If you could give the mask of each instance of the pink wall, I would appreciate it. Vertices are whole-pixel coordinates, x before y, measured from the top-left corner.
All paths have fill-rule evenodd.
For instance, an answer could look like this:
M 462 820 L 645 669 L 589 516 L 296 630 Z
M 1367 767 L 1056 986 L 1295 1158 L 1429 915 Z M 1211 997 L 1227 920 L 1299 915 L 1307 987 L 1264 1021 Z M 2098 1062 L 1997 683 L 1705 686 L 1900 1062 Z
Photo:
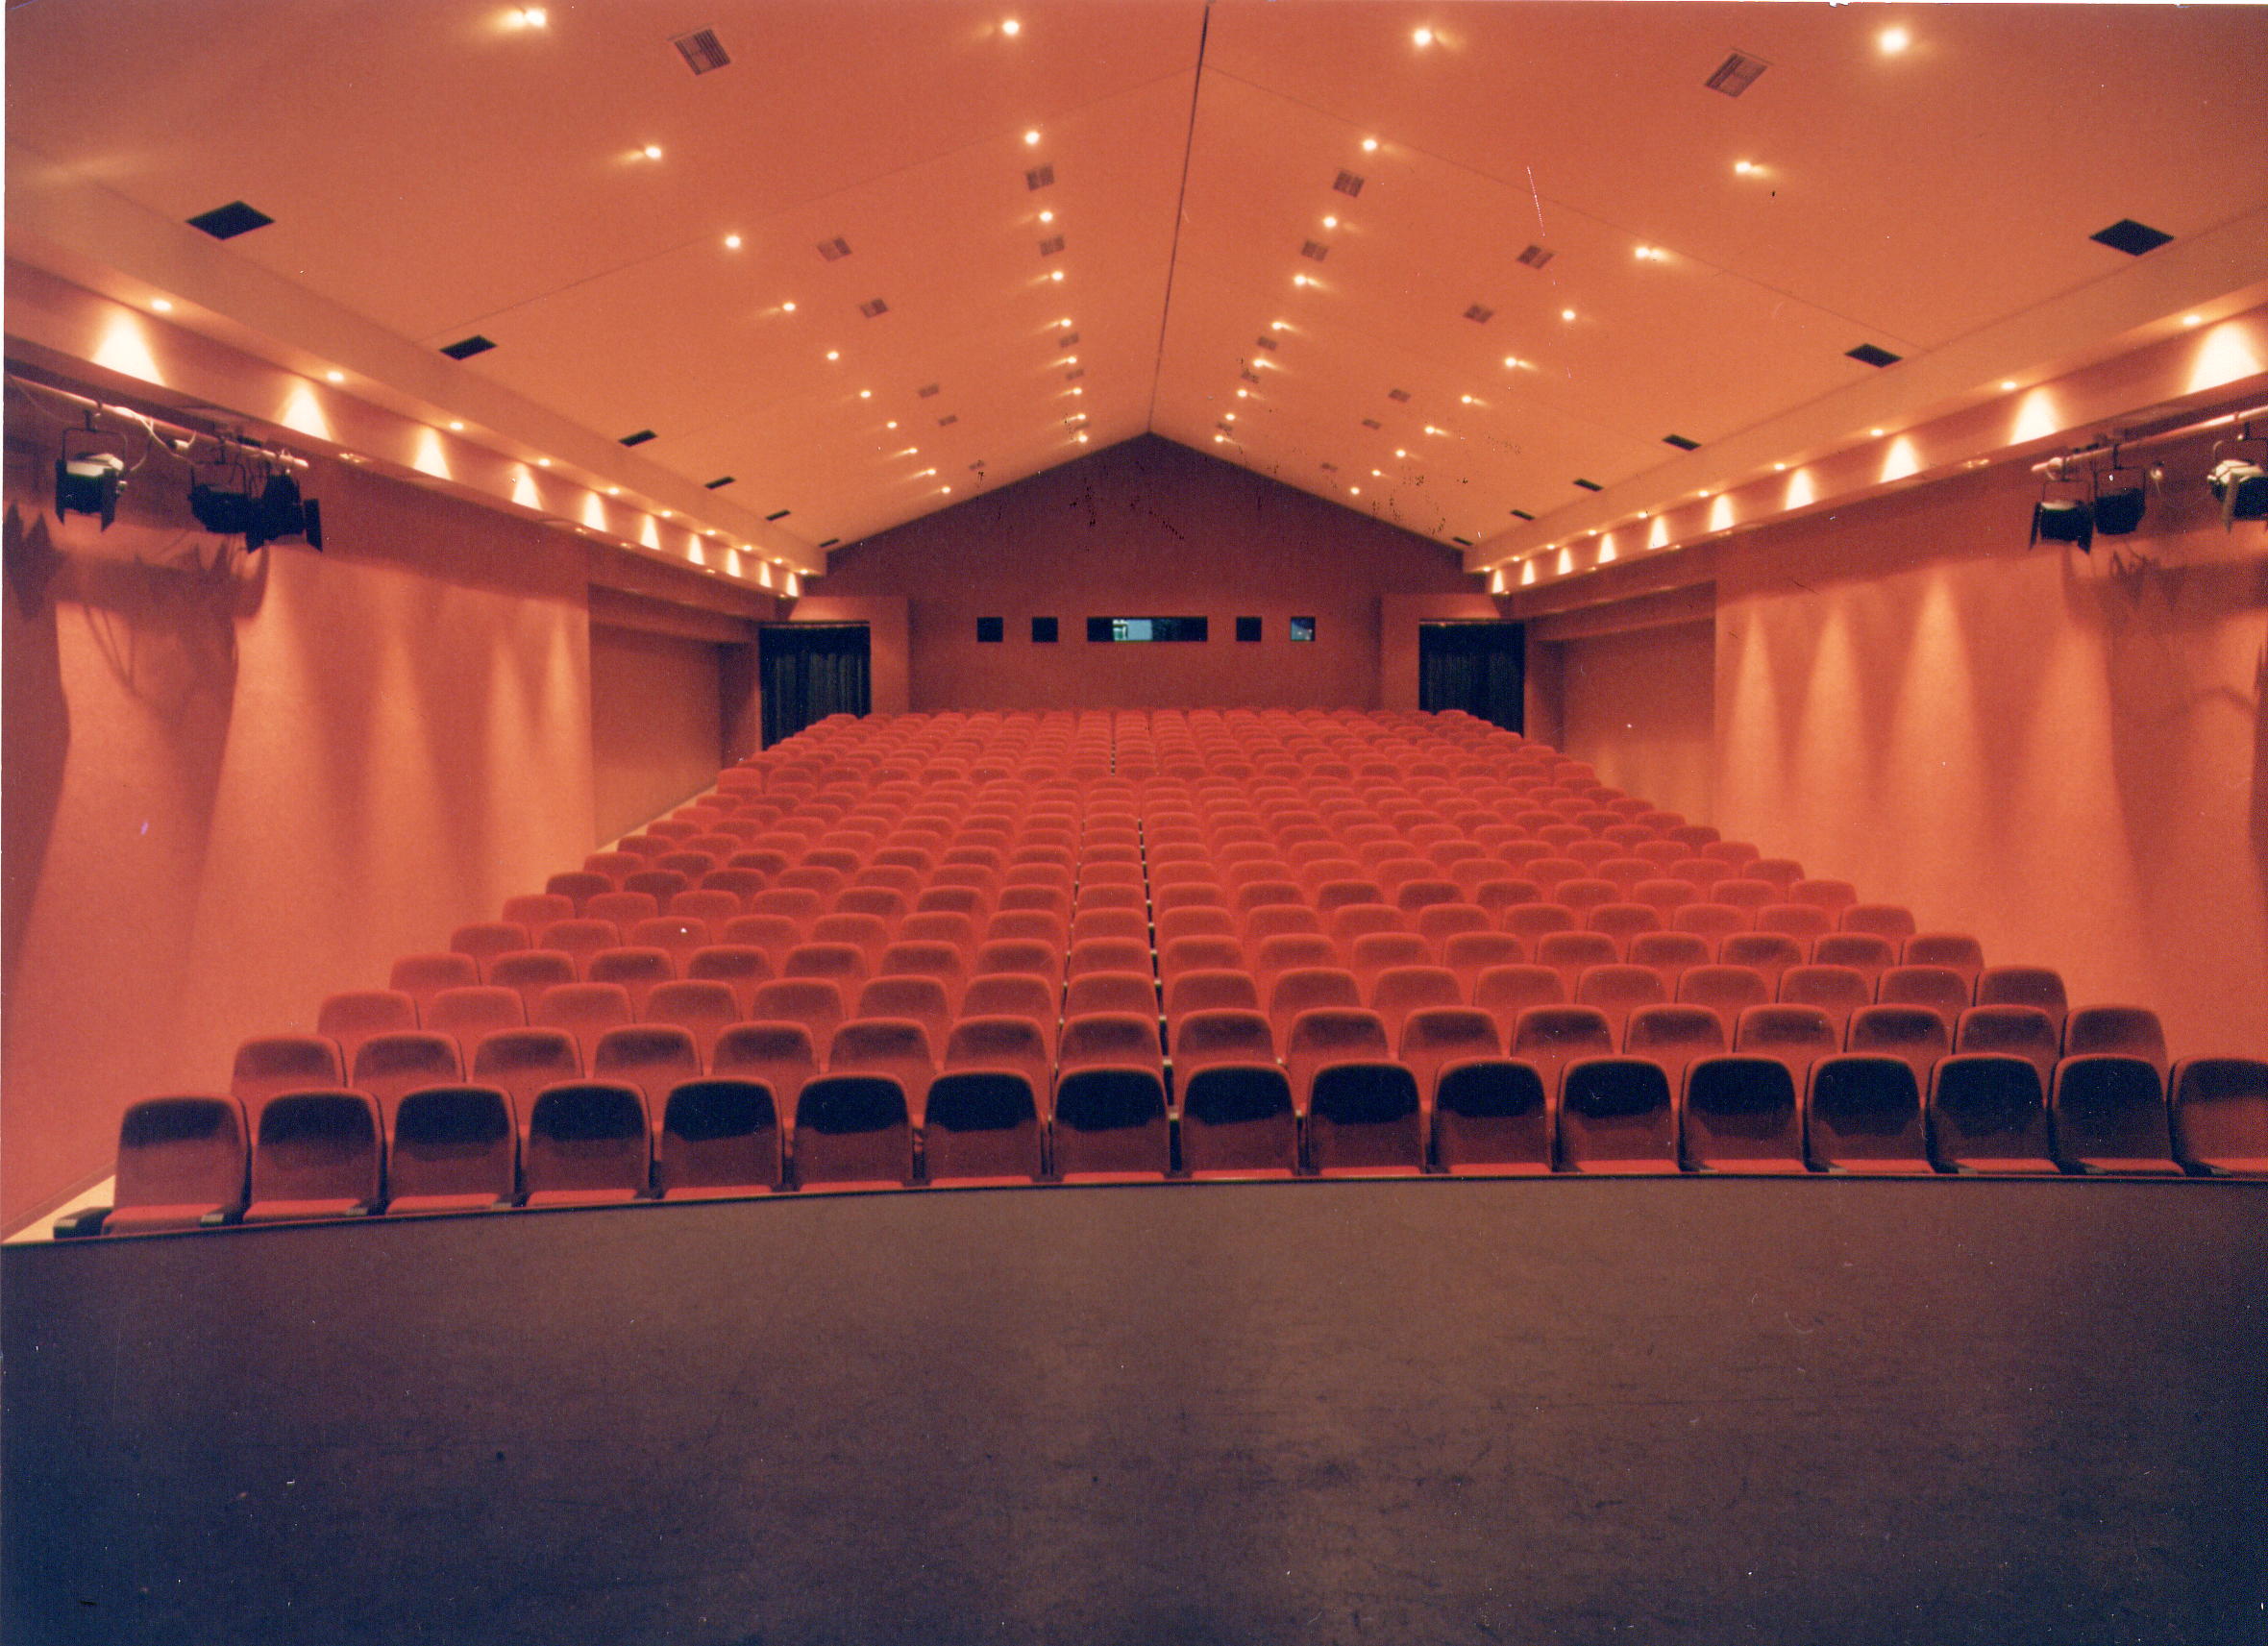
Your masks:
M 1561 723 L 1556 741 L 1565 752 L 1592 763 L 1603 781 L 1697 820 L 1713 816 L 1715 649 L 1713 624 L 1701 622 L 1579 637 L 1555 644 L 1531 639 L 1530 655 L 1552 651 L 1547 667 L 1557 673 Z
M 1380 689 L 1380 606 L 1384 596 L 1469 594 L 1483 587 L 1448 551 L 1422 538 L 1158 438 L 1142 437 L 839 551 L 821 587 L 826 599 L 895 594 L 910 597 L 910 705 L 913 710 L 1196 705 L 1377 706 Z M 1083 638 L 1088 615 L 1204 615 L 1212 621 L 1207 644 L 1090 644 Z M 1063 639 L 1052 647 L 1030 642 L 1033 615 L 1058 616 Z M 1255 646 L 1234 641 L 1235 616 L 1263 616 L 1267 639 Z M 1319 640 L 1297 645 L 1285 638 L 1291 615 L 1316 616 Z M 1007 639 L 998 646 L 975 641 L 977 616 L 1004 617 Z M 799 619 L 816 607 L 808 598 L 796 606 Z
M 2256 523 L 2225 534 L 2198 479 L 2206 460 L 2201 444 L 2163 454 L 2176 487 L 2124 550 L 2101 538 L 2091 557 L 2052 546 L 2025 551 L 2026 521 L 2039 489 L 2021 470 L 1987 470 L 1724 541 L 1718 553 L 1715 818 L 1727 833 L 1802 859 L 1810 872 L 1853 879 L 1866 897 L 1910 903 L 1924 924 L 1974 931 L 1991 960 L 2058 966 L 2078 1002 L 2134 1001 L 2160 1011 L 2177 1053 L 2268 1052 L 2268 723 L 2260 712 L 2268 654 L 2268 536 Z
M 445 945 L 450 929 L 579 859 L 593 839 L 585 547 L 554 531 L 338 464 L 318 464 L 307 485 L 324 504 L 329 552 L 279 544 L 253 557 L 219 546 L 186 518 L 184 475 L 153 460 L 127 494 L 128 511 L 107 534 L 88 517 L 51 517 L 53 430 L 29 419 L 9 429 L 5 550 L 5 1065 L 0 1222 L 12 1224 L 108 1171 L 122 1104 L 152 1092 L 225 1088 L 234 1044 L 251 1033 L 310 1029 L 325 993 L 382 985 L 396 955 Z
M 590 629 L 592 782 L 595 839 L 611 841 L 713 786 L 723 760 L 722 693 L 719 646 L 692 638 L 593 624 Z

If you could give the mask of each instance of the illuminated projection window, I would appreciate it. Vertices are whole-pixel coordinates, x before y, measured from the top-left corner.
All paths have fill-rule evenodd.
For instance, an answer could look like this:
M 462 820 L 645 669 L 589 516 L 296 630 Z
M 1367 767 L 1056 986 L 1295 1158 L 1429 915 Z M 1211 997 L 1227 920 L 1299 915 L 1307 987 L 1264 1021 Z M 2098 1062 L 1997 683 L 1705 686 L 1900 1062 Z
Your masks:
M 979 643 L 1001 643 L 1004 639 L 1004 619 L 997 616 L 981 616 L 976 619 L 976 638 Z
M 1208 619 L 1201 616 L 1173 617 L 1090 617 L 1087 621 L 1087 637 L 1090 642 L 1203 642 L 1208 640 Z
M 1294 616 L 1290 619 L 1289 638 L 1294 642 L 1312 642 L 1316 640 L 1316 619 L 1311 616 Z

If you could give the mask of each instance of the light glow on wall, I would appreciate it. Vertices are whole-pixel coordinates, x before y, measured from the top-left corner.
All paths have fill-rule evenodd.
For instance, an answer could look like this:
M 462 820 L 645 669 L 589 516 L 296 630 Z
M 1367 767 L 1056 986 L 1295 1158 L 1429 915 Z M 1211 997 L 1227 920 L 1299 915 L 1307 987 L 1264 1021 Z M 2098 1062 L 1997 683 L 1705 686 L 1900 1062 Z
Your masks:
M 1537 570 L 1535 558 L 1531 557 L 1523 562 L 1520 581 L 1523 586 L 1534 584 L 1537 580 Z
M 607 531 L 609 527 L 604 500 L 595 492 L 585 492 L 581 513 L 582 523 L 594 530 Z
M 278 420 L 284 427 L 313 438 L 328 441 L 334 438 L 319 394 L 309 382 L 300 380 L 295 381 Z
M 526 465 L 515 468 L 511 499 L 514 504 L 531 509 L 542 509 L 542 498 L 533 474 Z
M 758 563 L 757 581 L 762 588 L 770 589 L 774 587 L 774 581 L 771 564 L 767 560 Z
M 2188 380 L 2186 392 L 2199 393 L 2263 371 L 2262 356 L 2268 349 L 2254 327 L 2233 319 L 2211 328 L 2199 338 L 2195 358 Z
M 1784 508 L 1790 511 L 1811 505 L 1816 499 L 1816 489 L 1812 475 L 1808 468 L 1799 468 L 1788 476 Z
M 1884 482 L 1898 480 L 1919 473 L 1924 465 L 1919 453 L 1910 436 L 1900 435 L 1891 444 L 1886 455 L 1881 477 Z
M 93 356 L 94 363 L 106 369 L 163 386 L 163 381 L 139 317 L 130 310 L 114 310 Z
M 642 545 L 653 550 L 659 551 L 662 547 L 656 523 L 652 515 L 642 515 L 639 539 Z
M 1713 502 L 1708 519 L 1708 528 L 1713 531 L 1728 529 L 1737 523 L 1730 494 L 1720 493 Z
M 438 431 L 430 428 L 422 428 L 419 432 L 412 467 L 419 472 L 437 479 L 448 479 L 452 478 L 444 444 Z
M 1601 565 L 1612 563 L 1617 559 L 1617 548 L 1614 533 L 1610 532 L 1601 537 L 1595 558 L 1596 563 Z
M 1664 549 L 1669 543 L 1669 534 L 1666 516 L 1658 514 L 1654 517 L 1648 536 L 1646 546 L 1650 549 Z
M 2043 384 L 2025 394 L 2019 403 L 2009 440 L 2009 444 L 2020 445 L 2052 436 L 2063 427 L 2054 396 Z

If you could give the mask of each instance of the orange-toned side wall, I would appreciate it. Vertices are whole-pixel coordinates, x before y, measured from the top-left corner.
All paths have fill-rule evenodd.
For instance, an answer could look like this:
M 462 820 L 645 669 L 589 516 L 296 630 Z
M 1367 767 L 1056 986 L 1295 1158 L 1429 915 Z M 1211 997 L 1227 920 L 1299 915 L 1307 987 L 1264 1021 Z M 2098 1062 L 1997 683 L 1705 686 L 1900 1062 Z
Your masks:
M 591 725 L 595 834 L 601 841 L 618 838 L 714 785 L 723 762 L 722 694 L 719 646 L 700 640 L 595 624 L 590 627 Z
M 544 528 L 338 465 L 319 464 L 306 483 L 324 504 L 329 552 L 280 544 L 251 557 L 200 531 L 185 514 L 184 472 L 153 459 L 127 493 L 127 512 L 107 534 L 88 517 L 52 518 L 53 432 L 36 419 L 9 430 L 5 553 L 5 1024 L 0 1223 L 12 1225 L 109 1169 L 122 1104 L 153 1092 L 225 1089 L 234 1044 L 251 1033 L 310 1029 L 325 993 L 383 985 L 395 956 L 445 945 L 451 928 L 579 860 L 594 839 L 584 549 Z
M 1715 651 L 1713 626 L 1706 621 L 1570 639 L 1554 645 L 1564 722 L 1558 740 L 1565 752 L 1592 763 L 1603 781 L 1700 821 L 1713 816 Z
M 826 597 L 910 596 L 910 707 L 914 710 L 1222 705 L 1376 707 L 1380 697 L 1380 602 L 1390 596 L 1478 594 L 1484 584 L 1436 543 L 1155 437 L 1146 435 L 839 551 L 816 592 Z M 1212 626 L 1206 644 L 1088 644 L 1088 616 L 1206 615 Z M 1236 616 L 1262 616 L 1266 639 L 1255 646 L 1234 640 Z M 1035 646 L 1029 632 L 1033 615 L 1058 617 L 1060 642 Z M 1316 642 L 1291 643 L 1287 625 L 1294 614 L 1318 618 Z M 1004 618 L 1004 643 L 976 642 L 978 616 Z
M 2024 542 L 2037 485 L 2021 472 L 1985 471 L 1725 540 L 1718 553 L 1715 818 L 1725 833 L 1801 859 L 1811 873 L 1853 879 L 1865 897 L 1910 903 L 1924 925 L 1973 930 L 1993 961 L 2053 964 L 2064 972 L 2075 1002 L 2134 1001 L 2160 1011 L 2176 1055 L 2222 1050 L 2268 1056 L 2268 727 L 2260 704 L 2268 669 L 2268 534 L 2257 522 L 2225 532 L 2201 484 L 2205 446 L 2164 453 L 2174 488 L 2132 539 L 2098 539 L 2092 555 Z

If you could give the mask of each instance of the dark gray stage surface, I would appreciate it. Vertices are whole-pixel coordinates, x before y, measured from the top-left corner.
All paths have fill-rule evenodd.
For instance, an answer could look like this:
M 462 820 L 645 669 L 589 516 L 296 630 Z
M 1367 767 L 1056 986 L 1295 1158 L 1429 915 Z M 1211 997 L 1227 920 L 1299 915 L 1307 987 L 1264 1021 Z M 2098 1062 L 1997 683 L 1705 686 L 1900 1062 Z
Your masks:
M 2268 1634 L 2268 1183 L 1617 1181 L 1335 1183 L 910 1193 L 196 1236 L 6 1250 L 6 1616 L 12 1642 L 380 1643 L 1277 1642 L 2259 1643 Z

